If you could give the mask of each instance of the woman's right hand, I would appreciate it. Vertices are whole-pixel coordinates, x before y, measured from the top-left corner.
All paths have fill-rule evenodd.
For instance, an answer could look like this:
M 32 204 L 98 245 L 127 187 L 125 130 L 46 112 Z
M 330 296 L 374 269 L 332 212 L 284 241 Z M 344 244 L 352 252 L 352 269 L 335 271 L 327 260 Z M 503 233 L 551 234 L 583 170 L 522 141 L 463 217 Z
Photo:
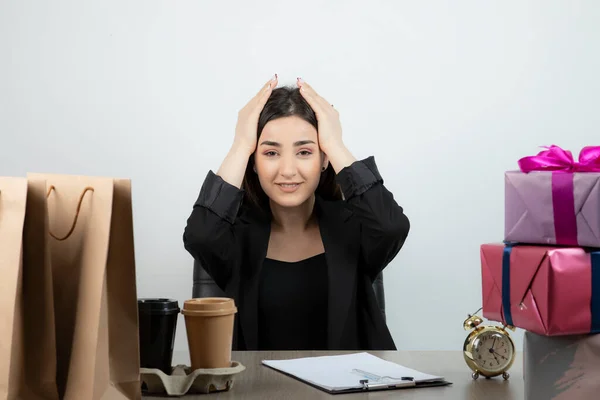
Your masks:
M 277 86 L 278 77 L 276 73 L 272 79 L 267 82 L 261 89 L 238 113 L 238 119 L 235 132 L 234 147 L 243 151 L 250 155 L 255 151 L 257 143 L 257 129 L 259 116 L 273 89 Z

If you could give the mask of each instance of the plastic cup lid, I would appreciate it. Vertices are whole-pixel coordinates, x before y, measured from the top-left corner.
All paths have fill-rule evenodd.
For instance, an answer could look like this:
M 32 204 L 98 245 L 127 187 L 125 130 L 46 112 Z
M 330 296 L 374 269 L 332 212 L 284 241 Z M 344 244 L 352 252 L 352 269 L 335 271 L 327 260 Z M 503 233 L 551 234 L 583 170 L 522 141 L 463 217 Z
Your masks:
M 163 313 L 161 314 L 179 313 L 180 311 L 178 301 L 173 299 L 161 298 L 142 298 L 138 300 L 138 309 L 140 312 L 151 313 Z
M 213 297 L 211 298 L 198 298 L 186 300 L 183 306 L 182 314 L 189 316 L 216 316 L 233 314 L 237 312 L 237 308 L 233 299 L 229 298 L 223 298 Z

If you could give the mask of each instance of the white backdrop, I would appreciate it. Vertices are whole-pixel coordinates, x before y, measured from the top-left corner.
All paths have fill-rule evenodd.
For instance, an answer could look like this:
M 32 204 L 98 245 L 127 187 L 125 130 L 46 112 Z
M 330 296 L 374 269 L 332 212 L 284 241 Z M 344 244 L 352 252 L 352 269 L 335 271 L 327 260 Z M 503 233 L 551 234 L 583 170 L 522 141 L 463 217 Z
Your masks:
M 278 73 L 282 84 L 292 84 L 300 75 L 340 110 L 347 145 L 359 159 L 374 154 L 386 182 L 411 220 L 412 230 L 403 250 L 384 273 L 389 325 L 399 349 L 460 349 L 466 333 L 461 328 L 466 314 L 482 306 L 479 244 L 503 240 L 504 170 L 516 168 L 518 158 L 535 153 L 540 145 L 557 144 L 577 152 L 583 145 L 600 144 L 600 75 L 600 4 L 593 1 L 369 1 L 292 2 L 272 1 L 152 1 L 106 0 L 101 2 L 0 0 L 0 175 L 23 175 L 28 171 L 127 177 L 133 180 L 135 236 L 139 297 L 162 296 L 185 300 L 191 296 L 192 260 L 182 246 L 182 232 L 207 170 L 217 170 L 231 143 L 238 111 L 273 73 Z M 186 349 L 185 326 L 180 316 L 176 349 Z M 522 331 L 514 335 L 521 348 Z

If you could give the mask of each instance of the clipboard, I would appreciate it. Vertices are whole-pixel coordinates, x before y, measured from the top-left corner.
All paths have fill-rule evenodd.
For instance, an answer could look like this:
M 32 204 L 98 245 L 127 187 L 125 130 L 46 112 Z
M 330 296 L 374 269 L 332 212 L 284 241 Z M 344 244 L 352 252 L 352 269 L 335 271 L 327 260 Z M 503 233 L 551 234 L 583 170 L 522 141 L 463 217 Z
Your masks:
M 263 360 L 262 364 L 283 374 L 289 376 L 318 389 L 330 394 L 355 393 L 359 392 L 447 386 L 453 384 L 442 377 L 423 373 L 392 362 L 381 359 L 368 353 L 355 353 L 346 355 L 334 356 L 311 357 L 288 360 Z

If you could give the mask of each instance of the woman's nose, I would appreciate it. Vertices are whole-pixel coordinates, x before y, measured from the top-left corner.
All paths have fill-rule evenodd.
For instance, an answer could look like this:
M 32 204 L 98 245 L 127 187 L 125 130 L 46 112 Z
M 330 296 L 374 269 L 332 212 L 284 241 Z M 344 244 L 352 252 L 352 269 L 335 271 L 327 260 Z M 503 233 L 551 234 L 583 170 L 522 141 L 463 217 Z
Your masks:
M 285 157 L 281 160 L 280 170 L 280 174 L 286 178 L 290 178 L 296 175 L 296 167 L 295 162 L 293 158 Z

